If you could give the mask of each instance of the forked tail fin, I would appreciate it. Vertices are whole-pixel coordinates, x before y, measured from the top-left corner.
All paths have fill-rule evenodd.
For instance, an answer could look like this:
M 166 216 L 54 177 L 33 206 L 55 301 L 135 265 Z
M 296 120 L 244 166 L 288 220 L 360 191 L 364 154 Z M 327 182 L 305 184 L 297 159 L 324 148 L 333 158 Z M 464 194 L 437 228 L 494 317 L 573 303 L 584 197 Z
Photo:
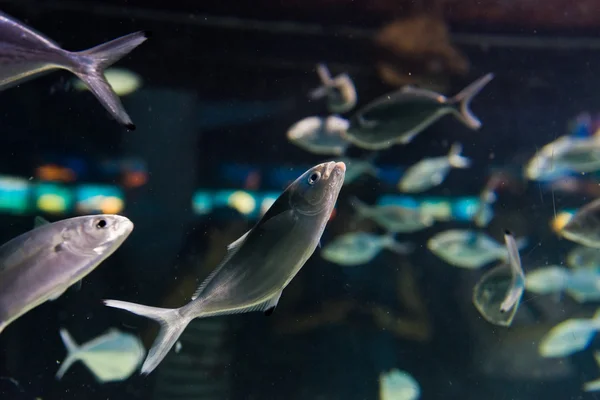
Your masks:
M 473 98 L 492 80 L 494 76 L 492 73 L 489 73 L 475 81 L 461 91 L 450 100 L 451 103 L 455 103 L 459 105 L 459 110 L 455 115 L 466 125 L 472 129 L 479 129 L 482 125 L 479 119 L 474 115 L 470 109 L 470 104 Z
M 107 81 L 104 75 L 105 69 L 119 60 L 145 41 L 148 37 L 146 32 L 137 32 L 116 39 L 84 51 L 73 53 L 78 56 L 89 60 L 89 64 L 83 65 L 77 70 L 71 70 L 75 75 L 83 81 L 94 95 L 116 120 L 130 130 L 134 130 L 135 126 L 124 108 L 118 96 Z
M 110 307 L 122 309 L 154 320 L 160 323 L 160 331 L 151 348 L 148 353 L 148 355 L 141 368 L 141 374 L 147 375 L 155 369 L 168 353 L 175 344 L 191 320 L 191 318 L 181 315 L 180 309 L 171 309 L 151 307 L 128 302 L 113 300 L 104 300 L 104 304 Z

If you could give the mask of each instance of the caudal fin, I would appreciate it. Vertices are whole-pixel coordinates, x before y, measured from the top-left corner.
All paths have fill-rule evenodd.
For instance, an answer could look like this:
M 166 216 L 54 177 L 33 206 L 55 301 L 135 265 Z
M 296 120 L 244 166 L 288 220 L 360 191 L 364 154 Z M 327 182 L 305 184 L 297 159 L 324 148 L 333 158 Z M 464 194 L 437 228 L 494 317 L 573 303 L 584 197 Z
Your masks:
M 451 148 L 448 155 L 448 160 L 451 166 L 455 168 L 465 168 L 469 167 L 471 163 L 470 159 L 467 158 L 461 155 L 462 151 L 462 145 L 458 143 L 454 143 Z
M 160 331 L 151 348 L 146 359 L 143 364 L 141 369 L 141 373 L 146 375 L 153 371 L 164 358 L 175 344 L 191 320 L 192 319 L 182 316 L 179 309 L 169 309 L 146 306 L 128 302 L 113 300 L 104 300 L 105 305 L 111 307 L 125 310 L 154 320 L 160 323 Z
M 333 82 L 332 78 L 328 69 L 325 64 L 317 64 L 317 73 L 321 81 L 322 85 L 314 89 L 309 92 L 309 97 L 314 100 L 316 100 L 325 97 L 328 93 Z
M 60 380 L 64 375 L 73 363 L 78 360 L 77 356 L 79 349 L 78 345 L 66 329 L 61 329 L 59 333 L 67 351 L 67 355 L 60 367 L 55 376 L 56 379 Z
M 493 78 L 495 74 L 490 73 L 480 78 L 465 88 L 450 100 L 451 103 L 455 103 L 460 105 L 460 108 L 456 115 L 465 125 L 472 129 L 479 129 L 482 125 L 479 119 L 474 115 L 470 109 L 470 104 L 472 100 Z
M 118 122 L 130 130 L 134 130 L 135 126 L 124 108 L 118 96 L 107 81 L 104 75 L 104 70 L 108 67 L 116 62 L 144 42 L 147 38 L 147 33 L 143 32 L 137 32 L 113 40 L 87 50 L 75 53 L 78 56 L 88 59 L 89 64 L 82 67 L 80 71 L 74 70 L 72 71 L 87 85 L 89 89 L 101 103 Z

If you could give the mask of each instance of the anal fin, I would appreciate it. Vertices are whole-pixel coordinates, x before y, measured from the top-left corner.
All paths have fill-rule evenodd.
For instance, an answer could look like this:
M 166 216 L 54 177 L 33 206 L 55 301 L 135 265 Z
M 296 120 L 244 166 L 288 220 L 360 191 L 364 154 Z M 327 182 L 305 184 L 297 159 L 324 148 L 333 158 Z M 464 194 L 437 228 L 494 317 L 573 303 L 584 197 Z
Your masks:
M 264 308 L 263 308 L 265 316 L 269 316 L 272 315 L 277 306 L 282 293 L 282 291 L 280 291 L 268 301 L 264 303 Z

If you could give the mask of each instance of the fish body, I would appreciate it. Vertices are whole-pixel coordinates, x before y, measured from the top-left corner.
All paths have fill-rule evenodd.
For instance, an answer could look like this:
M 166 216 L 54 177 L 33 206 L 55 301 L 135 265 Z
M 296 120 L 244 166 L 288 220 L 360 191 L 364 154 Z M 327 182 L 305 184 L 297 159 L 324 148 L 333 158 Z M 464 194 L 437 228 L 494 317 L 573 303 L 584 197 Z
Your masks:
M 406 86 L 395 92 L 380 97 L 359 110 L 352 116 L 347 134 L 348 140 L 359 147 L 372 150 L 379 150 L 388 148 L 396 144 L 406 144 L 412 141 L 414 137 L 445 115 L 452 114 L 471 129 L 480 129 L 481 123 L 469 109 L 469 105 L 473 97 L 488 83 L 493 79 L 493 74 L 487 74 L 470 85 L 451 99 L 432 91 L 411 86 Z
M 346 74 L 341 74 L 332 78 L 327 66 L 323 64 L 317 64 L 317 73 L 321 81 L 321 86 L 313 90 L 309 93 L 309 97 L 314 100 L 327 97 L 328 110 L 333 113 L 343 113 L 351 110 L 357 104 L 357 95 L 355 86 L 351 78 Z
M 351 203 L 361 218 L 367 218 L 372 220 L 389 233 L 411 233 L 425 229 L 433 225 L 434 221 L 433 217 L 429 214 L 425 213 L 419 208 L 404 207 L 397 205 L 370 206 L 356 198 L 353 198 Z
M 146 40 L 147 36 L 142 32 L 133 33 L 84 51 L 72 52 L 63 49 L 54 42 L 40 33 L 11 17 L 0 12 L 0 90 L 13 86 L 52 70 L 63 69 L 70 71 L 83 81 L 100 102 L 117 121 L 132 131 L 135 127 L 117 96 L 103 75 L 103 70 L 126 55 Z
M 435 254 L 451 265 L 463 268 L 474 269 L 480 268 L 487 264 L 499 259 L 503 260 L 507 258 L 508 254 L 505 247 L 484 233 L 470 230 L 449 230 L 441 232 L 430 238 L 427 244 L 428 248 Z M 517 244 L 520 249 L 526 245 L 526 239 L 518 239 Z
M 441 184 L 452 167 L 457 168 L 466 168 L 470 166 L 470 159 L 461 156 L 462 148 L 461 144 L 455 143 L 451 148 L 447 156 L 424 159 L 409 168 L 398 183 L 398 188 L 404 192 L 415 193 L 424 191 Z
M 583 138 L 570 136 L 563 136 L 546 145 L 535 154 L 525 167 L 525 175 L 527 179 L 538 181 L 551 181 L 575 173 L 585 173 L 594 172 L 600 170 L 600 138 L 595 136 Z
M 400 243 L 396 241 L 393 235 L 377 235 L 365 232 L 352 232 L 336 237 L 333 241 L 325 246 L 321 252 L 321 256 L 328 261 L 344 266 L 354 266 L 366 264 L 371 261 L 385 248 L 400 254 L 406 254 L 412 250 L 412 246 L 404 243 Z
M 330 116 L 326 118 L 318 117 L 308 117 L 294 124 L 287 132 L 287 137 L 290 142 L 314 154 L 319 154 L 340 155 L 344 154 L 350 143 L 345 138 L 345 132 L 348 126 L 347 120 L 337 116 Z
M 600 248 L 600 199 L 597 199 L 579 209 L 572 217 L 564 227 L 560 230 L 560 234 L 567 239 L 582 245 L 594 248 Z
M 68 353 L 56 374 L 56 378 L 60 380 L 75 361 L 80 361 L 92 372 L 99 383 L 122 381 L 130 377 L 140 365 L 145 355 L 145 349 L 139 338 L 131 334 L 122 332 L 116 329 L 110 329 L 104 334 L 80 346 L 75 341 L 66 329 L 61 329 L 60 334 Z
M 541 340 L 538 350 L 540 355 L 545 358 L 566 357 L 576 352 L 583 350 L 588 347 L 594 336 L 600 328 L 600 320 L 597 313 L 592 319 L 570 319 L 562 322 L 550 330 Z
M 98 265 L 112 254 L 125 240 L 133 229 L 133 224 L 127 218 L 116 215 L 92 215 L 67 219 L 51 223 L 45 223 L 11 240 L 0 247 L 0 332 L 9 324 L 24 314 L 46 301 L 56 299 L 70 287 L 94 270 Z
M 381 373 L 379 377 L 379 383 L 380 391 L 379 400 L 415 400 L 419 399 L 421 392 L 420 386 L 416 380 L 408 373 L 397 369 L 393 369 L 385 373 Z
M 569 270 L 560 266 L 547 266 L 545 267 L 539 268 L 527 273 L 526 278 L 526 290 L 536 294 L 543 295 L 555 293 L 559 293 L 567 289 L 571 275 Z
M 520 303 L 525 287 L 525 278 L 522 267 L 517 244 L 511 233 L 507 231 L 505 234 L 505 243 L 508 256 L 506 264 L 502 264 L 486 272 L 475 286 L 473 292 L 473 303 L 483 318 L 494 325 L 506 327 L 510 326 L 519 307 Z
M 178 309 L 166 309 L 107 299 L 104 303 L 110 307 L 118 308 L 156 320 L 161 323 L 161 329 L 142 367 L 142 374 L 149 374 L 168 353 L 190 321 L 196 318 L 256 311 L 262 311 L 269 315 L 276 307 L 282 292 L 315 250 L 332 212 L 344 179 L 345 164 L 330 162 L 318 165 L 308 170 L 288 187 L 253 228 L 229 246 L 226 257 L 200 286 L 193 296 L 191 302 Z

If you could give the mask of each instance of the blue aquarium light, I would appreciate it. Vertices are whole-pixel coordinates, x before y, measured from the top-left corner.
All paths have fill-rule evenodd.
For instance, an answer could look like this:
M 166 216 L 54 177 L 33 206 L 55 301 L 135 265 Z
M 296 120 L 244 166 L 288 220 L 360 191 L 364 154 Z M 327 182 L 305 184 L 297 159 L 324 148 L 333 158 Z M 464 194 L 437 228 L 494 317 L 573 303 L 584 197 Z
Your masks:
M 110 185 L 88 184 L 80 185 L 75 188 L 76 211 L 83 214 L 92 213 L 119 214 L 124 209 L 125 203 L 124 196 L 122 190 L 118 187 Z
M 23 178 L 3 175 L 0 175 L 0 212 L 4 212 L 12 214 L 24 214 L 28 212 L 30 207 L 29 202 L 32 186 L 28 180 Z

